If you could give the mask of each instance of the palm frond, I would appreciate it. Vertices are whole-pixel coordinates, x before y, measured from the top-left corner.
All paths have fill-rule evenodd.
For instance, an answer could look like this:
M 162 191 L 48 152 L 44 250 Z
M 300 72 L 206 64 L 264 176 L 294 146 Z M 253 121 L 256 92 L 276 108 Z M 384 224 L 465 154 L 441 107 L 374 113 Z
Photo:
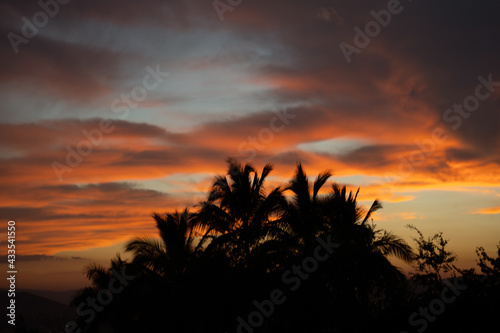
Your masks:
M 313 201 L 315 201 L 320 189 L 321 189 L 328 180 L 332 175 L 332 172 L 328 170 L 321 173 L 319 174 L 313 184 Z
M 406 262 L 411 263 L 413 260 L 415 255 L 411 246 L 407 244 L 404 240 L 396 236 L 389 232 L 384 232 L 384 234 L 376 240 L 373 244 L 374 248 L 381 251 L 385 255 L 393 255 L 398 258 Z
M 373 213 L 382 208 L 383 208 L 382 204 L 377 200 L 376 201 L 375 199 L 370 208 L 367 212 L 362 222 L 363 224 L 370 218 Z M 359 192 L 359 189 L 358 190 Z M 356 195 L 357 197 L 357 194 Z

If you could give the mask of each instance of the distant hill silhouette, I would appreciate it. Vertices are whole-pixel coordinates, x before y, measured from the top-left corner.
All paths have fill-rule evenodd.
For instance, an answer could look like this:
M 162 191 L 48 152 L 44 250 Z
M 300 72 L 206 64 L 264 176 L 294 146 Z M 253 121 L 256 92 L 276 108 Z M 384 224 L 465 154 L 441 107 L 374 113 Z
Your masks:
M 69 305 L 77 290 L 58 291 L 42 290 L 31 290 L 27 289 L 25 290 L 21 290 L 19 291 L 30 293 L 47 299 L 61 303 L 65 305 Z
M 64 332 L 64 328 L 66 324 L 71 318 L 71 310 L 67 305 L 42 297 L 33 294 L 29 292 L 20 292 L 16 291 L 16 326 L 19 328 L 22 319 L 28 329 L 37 328 L 40 332 Z M 7 323 L 7 320 L 2 320 L 0 326 L 0 331 L 5 332 L 12 332 L 12 326 Z M 6 289 L 0 290 L 3 296 L 3 304 L 2 308 L 5 309 L 8 304 L 9 300 Z

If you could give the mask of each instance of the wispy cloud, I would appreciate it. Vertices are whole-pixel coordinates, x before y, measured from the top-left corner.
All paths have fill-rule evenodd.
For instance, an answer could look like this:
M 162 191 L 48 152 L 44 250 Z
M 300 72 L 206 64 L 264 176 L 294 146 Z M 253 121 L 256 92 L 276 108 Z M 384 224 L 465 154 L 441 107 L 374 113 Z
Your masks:
M 496 206 L 498 207 L 494 207 L 484 208 L 474 211 L 473 214 L 478 214 L 489 215 L 500 214 L 500 206 Z
M 16 260 L 22 262 L 43 261 L 59 261 L 78 260 L 88 260 L 87 258 L 77 257 L 67 257 L 53 256 L 42 254 L 36 254 L 32 255 L 18 255 L 16 256 Z

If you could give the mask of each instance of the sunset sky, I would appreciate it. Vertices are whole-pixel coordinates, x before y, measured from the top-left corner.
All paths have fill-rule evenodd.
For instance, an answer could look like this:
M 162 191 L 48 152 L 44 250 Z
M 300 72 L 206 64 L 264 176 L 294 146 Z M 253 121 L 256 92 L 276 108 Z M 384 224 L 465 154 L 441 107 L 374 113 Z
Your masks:
M 441 230 L 459 259 L 459 267 L 475 267 L 475 248 L 482 245 L 492 255 L 500 239 L 500 3 L 496 1 L 431 0 L 373 1 L 347 0 L 240 0 L 101 1 L 63 0 L 44 9 L 35 1 L 0 0 L 0 67 L 0 180 L 0 218 L 3 224 L 0 253 L 5 254 L 7 221 L 16 220 L 18 288 L 65 290 L 86 286 L 83 267 L 91 261 L 106 264 L 135 235 L 156 234 L 152 213 L 181 209 L 203 198 L 215 174 L 224 172 L 228 156 L 261 169 L 268 162 L 275 166 L 267 188 L 284 184 L 292 175 L 297 162 L 301 162 L 310 177 L 330 168 L 334 181 L 360 190 L 360 204 L 367 206 L 378 197 L 385 207 L 373 217 L 377 226 L 410 240 L 415 233 L 404 226 L 412 223 L 428 237 Z M 38 22 L 37 33 L 28 25 Z

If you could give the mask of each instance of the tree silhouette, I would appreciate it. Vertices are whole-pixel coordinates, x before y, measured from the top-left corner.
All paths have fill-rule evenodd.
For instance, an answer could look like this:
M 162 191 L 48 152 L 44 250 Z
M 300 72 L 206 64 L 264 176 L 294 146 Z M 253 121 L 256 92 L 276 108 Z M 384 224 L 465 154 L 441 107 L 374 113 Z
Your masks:
M 322 199 L 322 206 L 325 222 L 324 231 L 333 235 L 342 245 L 335 254 L 335 265 L 332 265 L 325 283 L 330 286 L 333 297 L 343 300 L 338 306 L 339 316 L 345 318 L 345 325 L 343 329 L 356 326 L 359 331 L 369 327 L 368 320 L 362 326 L 358 316 L 352 316 L 352 312 L 361 315 L 362 310 L 367 318 L 381 311 L 397 293 L 401 293 L 406 287 L 406 276 L 388 260 L 391 255 L 410 263 L 413 259 L 413 252 L 410 246 L 402 239 L 389 232 L 376 229 L 375 225 L 368 223 L 374 213 L 383 207 L 376 199 L 367 211 L 357 205 L 358 189 L 355 194 L 345 188 L 334 183 L 329 194 Z
M 419 236 L 418 238 L 413 238 L 417 245 L 417 252 L 415 258 L 415 264 L 416 272 L 412 273 L 413 278 L 418 281 L 419 284 L 426 287 L 426 292 L 437 293 L 442 289 L 441 282 L 443 278 L 441 274 L 451 272 L 454 277 L 458 271 L 453 264 L 457 259 L 453 252 L 447 249 L 448 240 L 444 239 L 442 232 L 436 234 L 431 237 L 425 238 L 421 232 L 415 227 L 409 224 L 407 227 L 417 232 Z
M 203 245 L 207 239 L 211 240 L 206 250 L 222 250 L 229 255 L 232 263 L 236 265 L 247 265 L 253 251 L 264 241 L 271 231 L 272 222 L 284 200 L 282 190 L 278 187 L 272 190 L 266 196 L 264 184 L 266 178 L 272 170 L 272 166 L 267 164 L 259 175 L 250 164 L 243 166 L 231 158 L 228 162 L 228 170 L 227 175 L 220 175 L 216 177 L 207 199 L 200 204 L 201 208 L 195 218 L 198 227 L 206 231 L 201 241 Z
M 136 277 L 88 322 L 89 317 L 78 317 L 83 332 L 285 332 L 382 332 L 402 330 L 408 322 L 408 313 L 419 307 L 424 298 L 410 289 L 407 278 L 389 259 L 393 257 L 417 265 L 410 284 L 428 287 L 427 299 L 435 297 L 441 288 L 442 272 L 462 273 L 475 293 L 462 297 L 470 307 L 465 307 L 485 323 L 493 318 L 500 304 L 491 300 L 499 296 L 500 246 L 498 259 L 489 257 L 481 246 L 477 250 L 479 267 L 488 278 L 488 284 L 471 270 L 457 270 L 453 264 L 456 258 L 447 248 L 448 241 L 440 233 L 426 239 L 419 230 L 411 226 L 418 233 L 416 254 L 404 240 L 388 231 L 377 228 L 373 221 L 374 213 L 383 207 L 377 199 L 366 210 L 358 205 L 359 188 L 355 193 L 333 182 L 329 191 L 325 186 L 333 174 L 329 171 L 322 172 L 311 182 L 299 162 L 292 178 L 285 186 L 267 190 L 265 184 L 273 168 L 268 163 L 259 174 L 250 164 L 243 165 L 229 158 L 226 174 L 216 176 L 206 198 L 195 207 L 164 214 L 153 213 L 159 237 L 137 237 L 127 243 L 125 250 L 133 255 L 130 263 L 116 256 L 109 269 L 92 263 L 85 270 L 91 285 L 78 292 L 71 305 L 76 308 L 100 295 L 114 278 L 114 272 L 125 269 Z M 300 289 L 288 289 L 284 276 L 290 272 L 298 273 L 315 254 L 321 241 L 328 239 L 340 243 L 340 247 L 331 253 L 306 274 L 301 271 Z M 452 327 L 459 332 L 461 327 L 450 321 L 453 315 L 465 316 L 453 308 L 430 332 Z M 272 290 L 283 290 L 287 303 L 270 305 L 269 296 Z M 243 324 L 253 313 L 263 317 L 258 324 Z M 482 326 L 476 321 L 465 327 Z
M 497 246 L 497 258 L 493 258 L 488 256 L 484 248 L 480 247 L 476 248 L 476 253 L 478 257 L 478 265 L 482 273 L 489 277 L 493 277 L 500 281 L 500 242 Z
M 132 272 L 129 265 L 126 261 L 122 260 L 118 253 L 115 258 L 111 260 L 111 264 L 110 268 L 106 268 L 100 265 L 93 263 L 86 266 L 85 269 L 87 279 L 91 281 L 91 285 L 80 290 L 75 294 L 70 304 L 81 316 L 77 318 L 76 322 L 83 332 L 98 332 L 112 323 L 119 322 L 118 318 L 129 312 L 134 312 L 130 306 L 126 309 L 118 300 L 122 295 L 111 296 L 111 302 L 105 306 L 97 305 L 91 305 L 98 303 L 96 302 L 100 297 L 99 293 L 108 291 L 111 284 L 116 288 L 125 288 L 122 282 L 116 279 L 116 275 L 126 269 Z
M 303 251 L 310 248 L 320 234 L 326 221 L 322 213 L 322 202 L 318 196 L 319 192 L 323 186 L 331 176 L 331 172 L 327 171 L 318 175 L 313 183 L 311 184 L 300 163 L 299 163 L 295 174 L 286 189 L 293 193 L 293 197 L 286 207 L 283 219 L 285 223 L 285 230 L 289 231 L 296 243 L 296 251 Z
M 196 250 L 193 245 L 195 240 L 194 235 L 195 226 L 193 222 L 193 217 L 187 207 L 182 213 L 176 212 L 169 214 L 162 215 L 155 213 L 153 216 L 160 234 L 160 240 L 146 237 L 139 237 L 127 243 L 126 247 L 126 251 L 132 252 L 134 256 L 133 263 L 143 267 L 158 275 L 165 277 L 172 278 L 182 275 L 188 266 L 192 258 L 196 254 Z

